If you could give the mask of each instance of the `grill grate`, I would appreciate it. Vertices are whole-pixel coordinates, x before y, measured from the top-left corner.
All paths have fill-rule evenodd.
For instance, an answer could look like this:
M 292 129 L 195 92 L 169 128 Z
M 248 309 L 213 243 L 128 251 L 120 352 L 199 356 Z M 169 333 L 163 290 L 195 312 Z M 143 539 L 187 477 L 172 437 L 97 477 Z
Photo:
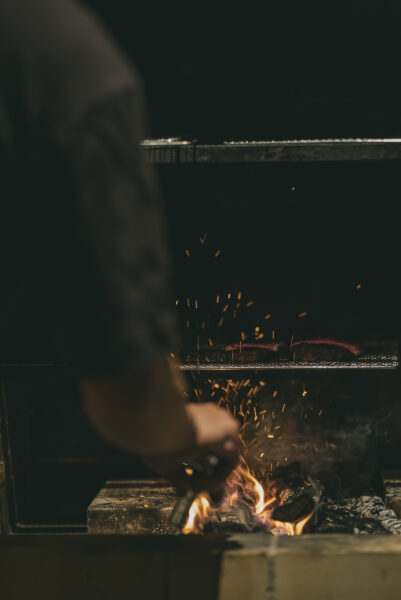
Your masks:
M 294 361 L 283 359 L 266 362 L 240 363 L 228 363 L 188 362 L 181 365 L 181 369 L 185 371 L 235 371 L 258 370 L 280 371 L 301 370 L 393 370 L 398 368 L 399 362 L 397 354 L 369 354 L 347 361 Z

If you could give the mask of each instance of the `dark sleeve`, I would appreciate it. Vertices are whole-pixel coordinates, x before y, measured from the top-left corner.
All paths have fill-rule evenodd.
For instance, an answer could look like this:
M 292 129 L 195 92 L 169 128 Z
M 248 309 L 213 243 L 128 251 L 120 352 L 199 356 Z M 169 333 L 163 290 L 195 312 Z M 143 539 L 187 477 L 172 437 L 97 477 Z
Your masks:
M 91 108 L 72 131 L 58 133 L 54 141 L 51 160 L 53 186 L 56 192 L 52 204 L 54 226 L 52 243 L 54 251 L 50 266 L 55 288 L 56 313 L 60 315 L 61 334 L 72 361 L 83 375 L 96 376 L 109 375 L 119 371 L 134 370 L 150 364 L 176 346 L 176 327 L 170 287 L 170 267 L 166 239 L 166 226 L 155 173 L 145 160 L 139 142 L 145 136 L 144 125 L 146 118 L 141 90 L 136 88 L 113 95 Z

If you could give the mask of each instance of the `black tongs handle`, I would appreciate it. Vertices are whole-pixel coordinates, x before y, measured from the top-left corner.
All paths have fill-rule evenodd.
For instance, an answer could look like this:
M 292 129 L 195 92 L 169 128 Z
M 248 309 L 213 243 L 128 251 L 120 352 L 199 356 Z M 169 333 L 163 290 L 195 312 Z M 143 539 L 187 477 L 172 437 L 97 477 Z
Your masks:
M 198 493 L 192 489 L 188 489 L 186 493 L 177 500 L 169 520 L 172 525 L 181 531 L 187 520 L 190 508 Z M 188 463 L 188 465 L 193 471 L 191 478 L 208 477 L 212 477 L 216 472 L 220 465 L 220 461 L 219 457 L 213 454 L 209 454 L 201 457 Z

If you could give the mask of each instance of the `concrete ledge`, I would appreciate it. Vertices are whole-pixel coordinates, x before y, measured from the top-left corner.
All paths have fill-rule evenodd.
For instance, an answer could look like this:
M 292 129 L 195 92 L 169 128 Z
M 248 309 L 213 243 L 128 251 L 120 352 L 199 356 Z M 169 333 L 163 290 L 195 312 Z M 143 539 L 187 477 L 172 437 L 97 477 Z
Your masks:
M 259 545 L 264 542 L 256 536 L 245 541 L 245 536 L 236 536 L 229 539 L 237 541 L 243 548 L 228 550 L 223 554 L 219 586 L 219 600 L 231 600 L 235 598 L 245 598 L 251 600 L 374 600 L 382 599 L 397 600 L 401 597 L 401 541 L 399 537 L 385 536 L 307 535 L 295 538 L 282 537 L 270 539 L 263 549 Z
M 401 536 L 307 535 L 293 538 L 256 534 L 229 536 L 193 536 L 65 535 L 17 535 L 0 538 L 0 597 L 9 600 L 19 600 L 24 597 L 39 598 L 43 600 L 99 600 L 131 600 L 136 597 L 151 600 L 399 600 L 401 587 Z

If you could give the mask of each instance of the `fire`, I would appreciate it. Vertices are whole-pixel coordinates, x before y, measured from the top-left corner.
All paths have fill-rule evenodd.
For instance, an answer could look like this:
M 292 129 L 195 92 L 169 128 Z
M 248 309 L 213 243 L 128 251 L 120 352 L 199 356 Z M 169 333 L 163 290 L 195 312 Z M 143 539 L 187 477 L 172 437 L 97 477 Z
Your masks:
M 207 493 L 202 493 L 197 496 L 192 504 L 189 512 L 187 521 L 182 531 L 184 534 L 193 533 L 201 533 L 204 522 L 206 521 L 212 509 L 210 498 Z
M 302 519 L 297 522 L 293 523 L 287 522 L 283 523 L 283 522 L 271 520 L 275 525 L 276 532 L 272 532 L 276 535 L 285 535 L 296 536 L 301 535 L 305 526 L 313 515 L 313 511 L 311 513 Z
M 269 479 L 262 484 L 250 471 L 247 467 L 239 466 L 232 474 L 228 480 L 226 494 L 219 508 L 214 508 L 208 494 L 204 493 L 199 494 L 191 506 L 186 524 L 183 529 L 183 534 L 196 533 L 202 533 L 203 527 L 212 514 L 217 511 L 221 513 L 228 510 L 233 506 L 241 502 L 247 505 L 256 518 L 263 524 L 267 531 L 275 535 L 287 535 L 294 536 L 301 535 L 305 526 L 312 516 L 313 512 L 295 523 L 275 521 L 271 516 L 274 510 L 284 502 L 285 496 L 285 490 L 276 481 Z
M 234 416 L 241 421 L 240 434 L 241 449 L 240 464 L 231 475 L 227 482 L 225 496 L 219 507 L 215 507 L 208 496 L 203 494 L 198 495 L 191 508 L 183 533 L 201 533 L 205 524 L 217 512 L 221 514 L 239 504 L 245 504 L 251 512 L 254 518 L 258 520 L 267 531 L 274 535 L 301 535 L 313 512 L 295 522 L 280 522 L 272 518 L 275 509 L 286 502 L 288 488 L 282 481 L 273 479 L 274 470 L 280 465 L 280 460 L 269 460 L 269 444 L 276 444 L 282 437 L 282 428 L 287 418 L 286 402 L 278 401 L 279 391 L 271 389 L 272 404 L 270 408 L 265 402 L 260 405 L 257 398 L 262 389 L 266 390 L 266 382 L 249 378 L 236 380 L 229 378 L 224 381 L 209 378 L 206 386 L 208 398 L 216 399 L 219 406 L 232 412 Z M 203 388 L 193 388 L 198 401 L 202 402 L 206 395 Z M 283 464 L 287 463 L 287 457 L 283 457 Z M 246 339 L 243 331 L 240 338 Z

